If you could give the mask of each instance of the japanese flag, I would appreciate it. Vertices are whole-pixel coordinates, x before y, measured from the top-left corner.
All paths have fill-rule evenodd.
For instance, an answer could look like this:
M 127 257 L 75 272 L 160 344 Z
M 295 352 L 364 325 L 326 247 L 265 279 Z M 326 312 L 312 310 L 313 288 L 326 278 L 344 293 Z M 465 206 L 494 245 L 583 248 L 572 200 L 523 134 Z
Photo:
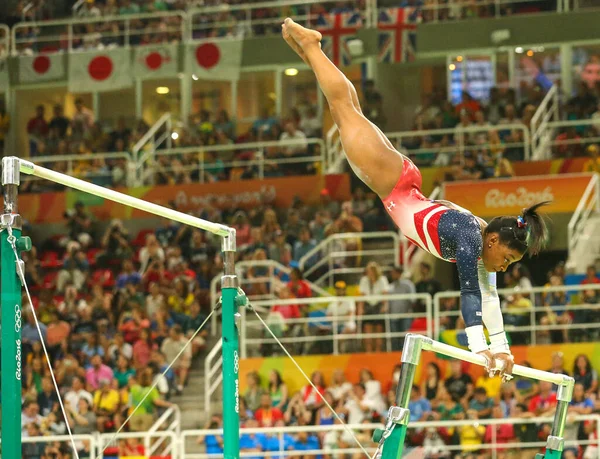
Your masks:
M 162 44 L 160 45 L 149 45 L 136 47 L 134 53 L 134 76 L 142 79 L 175 76 L 178 72 L 178 49 L 176 44 Z
M 225 39 L 221 40 L 209 41 L 188 46 L 188 58 L 192 61 L 188 68 L 200 79 L 209 80 L 238 80 L 240 74 L 242 55 L 242 40 L 230 39 Z
M 69 81 L 68 88 L 71 93 L 112 91 L 129 87 L 133 85 L 133 79 L 131 69 L 130 49 L 116 49 L 114 50 L 109 50 L 89 52 L 71 53 L 69 57 Z
M 31 83 L 48 81 L 53 80 L 60 80 L 65 78 L 64 54 L 53 53 L 49 54 L 42 54 L 31 56 L 19 56 L 19 83 Z

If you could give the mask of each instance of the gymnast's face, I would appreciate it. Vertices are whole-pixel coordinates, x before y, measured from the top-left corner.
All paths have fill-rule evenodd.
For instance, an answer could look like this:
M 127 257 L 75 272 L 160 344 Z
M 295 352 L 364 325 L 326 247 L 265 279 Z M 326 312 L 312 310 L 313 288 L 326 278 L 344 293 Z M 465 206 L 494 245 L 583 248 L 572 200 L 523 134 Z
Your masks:
M 497 233 L 491 233 L 486 236 L 482 253 L 482 258 L 486 271 L 491 272 L 505 272 L 510 264 L 520 261 L 524 255 L 517 250 L 509 248 L 507 245 L 501 243 Z

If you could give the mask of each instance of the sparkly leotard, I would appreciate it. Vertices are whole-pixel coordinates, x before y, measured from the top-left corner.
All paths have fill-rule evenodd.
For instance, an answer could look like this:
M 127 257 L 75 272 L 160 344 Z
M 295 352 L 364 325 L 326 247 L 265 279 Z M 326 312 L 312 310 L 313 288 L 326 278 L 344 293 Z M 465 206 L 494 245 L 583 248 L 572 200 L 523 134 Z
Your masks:
M 387 198 L 382 201 L 388 213 L 406 237 L 420 248 L 443 260 L 456 263 L 461 287 L 461 307 L 466 326 L 482 325 L 482 296 L 496 296 L 496 273 L 487 273 L 480 259 L 483 242 L 480 225 L 476 217 L 466 210 L 452 209 L 440 203 L 427 199 L 421 192 L 422 177 L 418 169 L 409 159 L 405 159 L 402 174 L 395 187 Z

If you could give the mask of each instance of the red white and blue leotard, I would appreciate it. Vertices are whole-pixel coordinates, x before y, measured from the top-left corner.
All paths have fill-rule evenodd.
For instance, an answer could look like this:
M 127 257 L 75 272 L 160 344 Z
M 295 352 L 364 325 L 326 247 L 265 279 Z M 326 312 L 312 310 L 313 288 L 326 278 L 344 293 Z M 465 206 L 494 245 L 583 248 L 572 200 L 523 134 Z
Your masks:
M 418 169 L 409 159 L 405 158 L 402 174 L 395 187 L 388 197 L 382 200 L 387 212 L 406 237 L 420 248 L 443 260 L 456 263 L 461 287 L 461 310 L 467 327 L 482 324 L 482 303 L 497 299 L 496 284 L 496 273 L 487 273 L 480 259 L 483 242 L 480 223 L 476 217 L 464 209 L 458 210 L 428 199 L 421 192 L 422 177 Z

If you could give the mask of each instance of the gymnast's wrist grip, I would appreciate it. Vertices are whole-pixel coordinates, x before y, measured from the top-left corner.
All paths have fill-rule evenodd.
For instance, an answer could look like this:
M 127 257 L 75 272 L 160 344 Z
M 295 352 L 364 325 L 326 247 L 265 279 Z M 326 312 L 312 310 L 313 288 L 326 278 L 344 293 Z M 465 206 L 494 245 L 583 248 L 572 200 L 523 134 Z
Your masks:
M 506 333 L 503 331 L 492 333 L 490 330 L 490 345 L 489 349 L 493 354 L 502 353 L 511 354 Z
M 485 337 L 483 329 L 483 325 L 477 325 L 465 328 L 469 348 L 473 353 L 477 353 L 488 350 L 488 346 L 487 341 Z

